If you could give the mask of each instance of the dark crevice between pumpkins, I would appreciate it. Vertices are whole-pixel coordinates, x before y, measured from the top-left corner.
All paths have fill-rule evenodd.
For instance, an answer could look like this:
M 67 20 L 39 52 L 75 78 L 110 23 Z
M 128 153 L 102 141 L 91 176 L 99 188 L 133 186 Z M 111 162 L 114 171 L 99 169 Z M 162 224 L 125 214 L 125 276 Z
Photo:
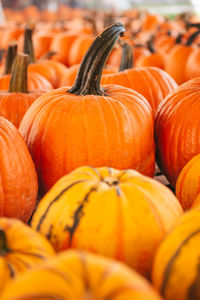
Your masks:
M 83 59 L 80 67 L 74 84 L 71 89 L 66 92 L 71 94 L 82 95 L 105 95 L 105 91 L 101 88 L 100 83 L 104 66 L 107 59 L 115 43 L 119 36 L 121 36 L 125 33 L 125 29 L 122 23 L 115 23 L 104 30 L 94 41 L 86 53 Z
M 12 93 L 12 92 L 17 93 L 28 93 L 27 81 L 28 55 L 22 53 L 18 53 L 12 67 L 11 77 L 9 85 L 9 89 L 8 91 Z
M 12 67 L 17 54 L 17 42 L 15 41 L 11 41 L 9 44 L 8 50 L 6 56 L 5 69 L 4 74 L 6 75 L 11 73 Z
M 0 229 L 0 256 L 4 256 L 9 253 L 11 252 L 11 251 L 8 246 L 7 244 L 7 240 L 6 235 L 4 231 L 5 230 Z
M 122 52 L 121 60 L 120 65 L 119 72 L 124 71 L 124 70 L 133 68 L 133 50 L 132 46 L 128 43 L 123 41 L 121 44 Z

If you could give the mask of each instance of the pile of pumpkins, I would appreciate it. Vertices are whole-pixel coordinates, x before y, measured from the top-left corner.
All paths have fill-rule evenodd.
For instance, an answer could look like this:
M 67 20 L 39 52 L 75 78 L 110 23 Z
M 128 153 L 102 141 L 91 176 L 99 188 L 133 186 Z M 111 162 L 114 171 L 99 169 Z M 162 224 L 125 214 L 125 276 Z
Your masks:
M 198 52 L 198 23 L 194 16 L 180 16 L 174 21 L 165 21 L 162 16 L 155 16 L 137 11 L 129 11 L 120 16 L 119 20 L 106 27 L 94 38 L 84 35 L 78 36 L 78 31 L 65 32 L 59 28 L 74 24 L 80 25 L 75 18 L 54 28 L 47 24 L 45 30 L 52 30 L 51 48 L 46 49 L 40 58 L 36 57 L 34 27 L 42 28 L 30 22 L 22 29 L 20 23 L 14 28 L 21 31 L 18 41 L 8 41 L 6 52 L 2 54 L 0 85 L 0 300 L 7 300 L 195 300 L 200 300 L 200 142 L 199 134 L 200 122 L 200 76 L 186 81 L 182 85 L 160 67 L 140 62 L 159 60 L 152 55 L 162 56 L 164 52 L 175 61 L 174 73 L 184 75 L 182 67 L 186 67 L 186 52 L 192 56 Z M 149 54 L 145 45 L 133 47 L 130 33 L 135 25 L 142 26 L 135 35 L 135 39 L 148 37 L 146 45 L 151 48 L 157 47 L 163 51 Z M 153 179 L 156 162 L 170 184 L 170 188 Z M 94 24 L 97 12 L 87 12 L 90 25 L 98 32 L 102 25 L 102 18 Z M 133 66 L 134 57 L 138 49 L 140 66 Z M 46 32 L 38 42 L 38 48 L 47 46 L 43 41 Z M 11 27 L 1 28 L 1 34 L 6 36 Z M 190 64 L 190 71 L 199 64 Z M 155 36 L 150 41 L 149 36 L 153 31 Z M 7 11 L 8 15 L 18 15 L 11 11 Z M 104 18 L 114 18 L 111 13 Z M 178 57 L 175 48 L 180 50 Z M 187 29 L 182 28 L 187 24 Z

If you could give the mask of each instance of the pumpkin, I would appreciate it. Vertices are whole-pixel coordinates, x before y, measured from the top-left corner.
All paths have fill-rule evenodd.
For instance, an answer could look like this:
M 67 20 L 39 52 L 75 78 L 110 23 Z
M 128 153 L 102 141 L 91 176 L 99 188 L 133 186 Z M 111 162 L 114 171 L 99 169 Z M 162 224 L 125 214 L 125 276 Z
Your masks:
M 54 250 L 48 241 L 32 229 L 23 223 L 19 220 L 15 219 L 4 218 L 0 218 L 0 279 L 0 294 L 10 280 L 17 277 L 22 273 L 26 271 L 50 257 L 54 254 Z
M 42 91 L 33 91 L 29 93 L 27 87 L 27 76 L 28 56 L 23 54 L 18 54 L 15 60 L 13 67 L 11 76 L 9 75 L 5 75 L 0 78 L 0 88 L 5 91 L 0 91 L 0 116 L 4 117 L 10 121 L 18 128 L 23 117 L 25 113 L 30 106 L 42 93 Z M 38 84 L 41 85 L 40 78 L 41 77 L 36 74 L 29 75 L 29 86 L 33 86 Z M 8 93 L 5 89 L 9 86 Z
M 0 118 L 0 176 L 1 180 L 0 185 L 0 216 L 13 217 L 18 218 L 24 221 L 28 221 L 32 213 L 36 203 L 38 185 L 37 178 L 34 165 L 30 155 L 26 146 L 21 136 L 16 128 L 7 120 L 1 117 Z
M 199 72 L 200 64 L 200 52 L 198 48 L 193 51 L 192 51 L 187 60 L 185 70 L 185 79 L 187 80 L 191 80 L 189 79 L 195 78 L 200 76 L 200 70 Z
M 200 84 L 200 78 L 196 78 L 184 84 L 170 93 L 160 105 L 157 114 L 155 124 L 155 138 L 157 146 L 157 161 L 161 171 L 166 176 L 173 187 L 175 187 L 176 181 L 181 171 L 187 162 L 200 152 L 199 128 L 200 124 L 199 120 L 200 106 L 199 88 Z
M 177 87 L 177 85 L 173 78 L 169 76 L 166 72 L 155 67 L 145 67 L 141 68 L 134 68 L 126 70 L 125 71 L 113 74 L 108 74 L 103 76 L 101 83 L 105 85 L 110 84 L 118 84 L 136 91 L 143 95 L 148 101 L 151 106 L 153 110 L 154 115 L 159 104 L 160 104 L 167 94 Z
M 85 54 L 93 41 L 93 37 L 90 35 L 80 35 L 82 36 L 78 36 L 73 42 L 70 48 L 69 57 L 69 66 L 81 63 L 82 60 Z
M 183 84 L 186 80 L 185 75 L 185 71 L 187 60 L 192 52 L 193 52 L 193 48 L 192 44 L 199 34 L 199 32 L 195 32 L 194 34 L 190 36 L 185 45 L 179 44 L 175 45 L 169 53 L 166 61 L 165 70 L 169 75 L 173 77 L 178 84 Z
M 51 300 L 49 299 L 78 300 L 95 299 L 104 300 L 108 299 L 117 300 L 128 300 L 132 299 L 137 300 L 162 300 L 158 294 L 145 279 L 124 265 L 111 260 L 93 254 L 75 251 L 68 251 L 44 263 L 35 269 L 25 273 L 7 286 L 1 298 L 2 300 L 15 299 L 28 299 L 33 300 L 40 299 Z
M 154 286 L 158 289 L 166 300 L 186 300 L 199 299 L 199 274 L 200 270 L 199 268 L 200 246 L 200 210 L 196 208 L 187 213 L 179 219 L 171 233 L 166 238 L 160 246 L 156 254 L 153 269 L 152 277 Z
M 50 32 L 42 31 L 35 33 L 33 37 L 33 43 L 35 51 L 35 55 L 36 59 L 40 58 L 46 53 L 49 51 L 51 43 L 53 39 L 54 34 Z
M 122 169 L 127 168 L 134 168 L 152 177 L 154 173 L 155 161 L 153 130 L 153 120 L 151 108 L 145 98 L 136 92 L 120 86 L 112 85 L 104 87 L 100 87 L 100 83 L 102 71 L 106 58 L 111 48 L 118 36 L 124 32 L 124 28 L 121 23 L 117 23 L 106 29 L 94 42 L 86 54 L 84 59 L 81 65 L 75 82 L 72 88 L 68 88 L 64 87 L 47 93 L 38 99 L 24 117 L 20 127 L 20 131 L 29 149 L 36 166 L 40 183 L 40 189 L 41 193 L 48 191 L 59 178 L 80 166 L 85 165 L 101 166 L 106 165 Z
M 171 191 L 164 186 L 150 178 L 146 177 L 135 171 L 131 170 L 125 170 L 121 171 L 106 167 L 95 169 L 91 167 L 81 167 L 59 180 L 40 202 L 33 216 L 31 225 L 36 230 L 49 239 L 56 251 L 60 251 L 64 249 L 73 248 L 90 251 L 114 258 L 122 261 L 143 274 L 149 275 L 152 260 L 157 247 L 166 233 L 181 214 L 182 210 L 180 205 Z M 136 245 L 131 248 L 130 245 Z
M 177 180 L 176 187 L 176 195 L 182 205 L 184 209 L 189 209 L 192 205 L 196 197 L 200 192 L 200 180 L 199 182 L 200 174 L 200 154 L 194 156 L 184 167 L 180 173 L 180 174 Z

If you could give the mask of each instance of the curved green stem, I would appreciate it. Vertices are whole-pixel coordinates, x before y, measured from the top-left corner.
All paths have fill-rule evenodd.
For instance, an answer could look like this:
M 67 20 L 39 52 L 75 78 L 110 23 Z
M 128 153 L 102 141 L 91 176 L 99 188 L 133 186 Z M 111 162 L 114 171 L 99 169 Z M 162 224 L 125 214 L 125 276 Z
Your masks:
M 104 95 L 105 93 L 100 86 L 100 84 L 103 68 L 108 56 L 114 45 L 119 36 L 124 34 L 125 30 L 122 23 L 115 23 L 103 31 L 94 41 L 86 53 L 83 59 L 80 67 L 74 84 L 68 92 L 72 94 L 81 95 Z
M 28 93 L 27 82 L 27 77 L 28 59 L 28 55 L 20 53 L 21 54 L 17 54 L 16 58 L 13 65 L 9 87 L 9 92 L 22 93 Z

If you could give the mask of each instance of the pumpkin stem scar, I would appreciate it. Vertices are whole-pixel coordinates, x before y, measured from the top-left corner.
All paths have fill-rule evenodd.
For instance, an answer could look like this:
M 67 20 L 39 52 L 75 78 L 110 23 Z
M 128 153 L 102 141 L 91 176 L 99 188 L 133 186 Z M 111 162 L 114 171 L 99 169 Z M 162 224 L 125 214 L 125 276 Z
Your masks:
M 74 84 L 71 89 L 66 92 L 77 95 L 98 95 L 102 96 L 106 94 L 102 88 L 101 89 L 100 83 L 102 75 L 103 68 L 108 57 L 115 43 L 119 36 L 121 36 L 125 33 L 125 29 L 122 23 L 115 23 L 104 30 L 104 32 L 99 35 L 94 41 L 86 53 L 83 59 L 80 67 Z
M 96 188 L 94 187 L 92 187 L 81 202 L 81 203 L 77 208 L 74 213 L 73 217 L 73 224 L 70 226 L 67 225 L 64 230 L 69 232 L 70 235 L 69 240 L 69 246 L 71 246 L 73 235 L 80 222 L 80 221 L 84 214 L 83 215 L 83 210 L 85 206 L 85 205 L 88 201 L 89 197 L 90 196 L 92 192 L 96 191 Z
M 21 53 L 17 55 L 13 65 L 12 70 L 10 82 L 9 87 L 9 92 L 20 93 L 28 93 L 27 80 L 27 75 L 28 59 L 28 55 Z
M 122 57 L 121 59 L 119 71 L 123 71 L 127 69 L 129 69 L 133 67 L 133 50 L 132 46 L 128 43 L 127 42 L 123 42 L 121 46 L 122 50 Z
M 0 229 L 0 256 L 4 256 L 8 253 L 11 252 L 7 245 L 7 240 L 6 235 L 4 231 Z
M 13 41 L 9 43 L 9 45 L 6 57 L 5 68 L 4 74 L 7 75 L 5 74 L 10 74 L 11 72 L 12 67 L 17 54 L 17 42 L 15 41 Z

